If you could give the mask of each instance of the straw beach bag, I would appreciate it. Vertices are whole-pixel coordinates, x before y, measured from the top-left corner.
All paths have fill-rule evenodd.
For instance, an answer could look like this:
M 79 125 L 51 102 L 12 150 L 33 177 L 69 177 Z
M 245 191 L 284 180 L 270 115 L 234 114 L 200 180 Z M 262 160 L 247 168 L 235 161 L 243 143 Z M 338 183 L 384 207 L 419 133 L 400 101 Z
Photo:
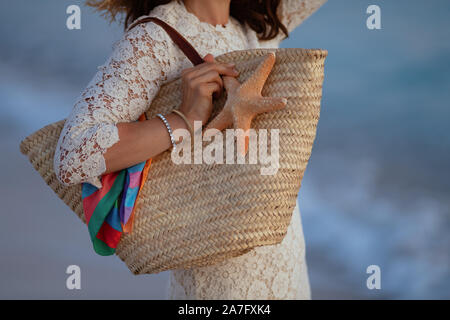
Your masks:
M 225 259 L 241 255 L 258 246 L 279 244 L 283 239 L 289 226 L 301 183 L 312 149 L 320 113 L 324 65 L 327 52 L 323 50 L 291 49 L 253 49 L 227 53 L 215 58 L 220 62 L 234 62 L 240 73 L 238 80 L 242 83 L 251 75 L 268 52 L 276 52 L 276 62 L 262 92 L 264 96 L 288 98 L 285 109 L 259 115 L 251 122 L 254 130 L 262 129 L 279 129 L 279 169 L 275 175 L 262 175 L 260 171 L 262 164 L 225 164 L 173 164 L 170 150 L 153 159 L 147 179 L 136 205 L 133 231 L 129 234 L 123 234 L 116 252 L 134 274 L 155 273 L 172 269 L 198 267 L 212 265 Z M 29 157 L 30 162 L 56 194 L 85 222 L 81 198 L 81 185 L 66 187 L 57 180 L 53 167 L 53 159 L 59 136 L 64 125 L 64 119 L 45 127 L 25 138 L 20 145 L 21 152 Z M 165 114 L 174 109 L 181 101 L 181 79 L 177 79 L 162 86 L 146 112 L 149 119 L 160 113 Z M 193 62 L 199 57 L 193 48 L 175 31 L 151 18 L 139 22 L 151 21 L 160 24 Z M 213 118 L 223 107 L 226 97 L 214 101 Z M 270 149 L 270 130 L 267 140 Z

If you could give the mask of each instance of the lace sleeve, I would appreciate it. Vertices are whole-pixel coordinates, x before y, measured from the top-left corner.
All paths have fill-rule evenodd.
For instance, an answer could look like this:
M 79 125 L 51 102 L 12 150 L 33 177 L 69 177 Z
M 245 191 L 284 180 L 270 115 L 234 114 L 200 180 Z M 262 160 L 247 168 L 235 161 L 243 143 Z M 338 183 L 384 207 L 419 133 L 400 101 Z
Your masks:
M 58 142 L 54 159 L 54 170 L 59 181 L 66 186 L 87 182 L 99 188 L 102 186 L 100 178 L 106 169 L 105 160 L 103 156 L 107 149 L 119 141 L 117 123 L 135 121 L 145 110 L 158 91 L 162 83 L 170 77 L 171 63 L 170 58 L 174 47 L 170 45 L 170 38 L 160 27 L 152 23 L 140 25 L 125 33 L 121 40 L 114 44 L 112 53 L 106 63 L 99 67 L 97 72 L 86 88 L 79 97 L 66 121 Z
M 280 17 L 283 23 L 287 28 L 290 33 L 293 30 L 298 26 L 318 9 L 328 0 L 281 0 L 280 6 L 278 10 L 278 14 Z

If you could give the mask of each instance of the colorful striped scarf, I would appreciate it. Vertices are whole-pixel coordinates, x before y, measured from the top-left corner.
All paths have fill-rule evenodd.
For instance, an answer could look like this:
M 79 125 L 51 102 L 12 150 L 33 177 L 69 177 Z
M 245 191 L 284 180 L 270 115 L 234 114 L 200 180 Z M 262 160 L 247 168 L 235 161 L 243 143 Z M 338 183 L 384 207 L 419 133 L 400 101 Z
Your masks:
M 95 252 L 100 255 L 105 256 L 114 254 L 123 232 L 128 233 L 132 232 L 134 213 L 139 193 L 146 181 L 151 162 L 151 159 L 120 171 L 102 175 L 102 188 L 99 189 L 89 183 L 82 183 L 82 195 L 83 209 L 90 236 Z M 144 113 L 137 121 L 142 121 L 147 120 Z

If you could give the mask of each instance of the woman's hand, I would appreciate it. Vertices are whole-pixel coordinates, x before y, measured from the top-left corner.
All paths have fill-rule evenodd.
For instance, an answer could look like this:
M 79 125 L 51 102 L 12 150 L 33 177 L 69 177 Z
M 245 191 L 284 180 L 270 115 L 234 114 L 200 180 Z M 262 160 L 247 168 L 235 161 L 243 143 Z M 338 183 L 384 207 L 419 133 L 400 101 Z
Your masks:
M 234 64 L 226 64 L 216 62 L 210 53 L 204 57 L 205 62 L 199 65 L 186 69 L 182 71 L 182 91 L 183 96 L 180 111 L 184 113 L 194 128 L 194 121 L 201 121 L 202 125 L 206 123 L 211 115 L 213 106 L 212 102 L 214 93 L 221 95 L 223 91 L 223 81 L 220 75 L 235 77 L 240 73 L 234 68 Z

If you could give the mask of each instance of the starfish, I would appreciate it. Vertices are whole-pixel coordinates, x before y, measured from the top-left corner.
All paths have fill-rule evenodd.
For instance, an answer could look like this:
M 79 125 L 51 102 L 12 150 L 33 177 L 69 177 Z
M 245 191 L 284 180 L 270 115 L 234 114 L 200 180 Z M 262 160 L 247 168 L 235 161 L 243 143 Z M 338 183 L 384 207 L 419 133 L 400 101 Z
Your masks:
M 241 154 L 245 155 L 248 151 L 249 137 L 249 130 L 251 127 L 251 123 L 255 116 L 262 113 L 283 109 L 286 105 L 287 99 L 283 98 L 263 97 L 261 93 L 264 85 L 272 69 L 276 59 L 274 53 L 270 53 L 265 56 L 263 60 L 257 68 L 253 75 L 241 84 L 236 78 L 225 76 L 223 78 L 225 88 L 227 92 L 227 100 L 222 110 L 206 127 L 205 136 L 210 136 L 207 129 L 217 129 L 221 131 L 233 124 L 235 129 L 242 129 L 245 136 L 245 143 L 240 149 Z

